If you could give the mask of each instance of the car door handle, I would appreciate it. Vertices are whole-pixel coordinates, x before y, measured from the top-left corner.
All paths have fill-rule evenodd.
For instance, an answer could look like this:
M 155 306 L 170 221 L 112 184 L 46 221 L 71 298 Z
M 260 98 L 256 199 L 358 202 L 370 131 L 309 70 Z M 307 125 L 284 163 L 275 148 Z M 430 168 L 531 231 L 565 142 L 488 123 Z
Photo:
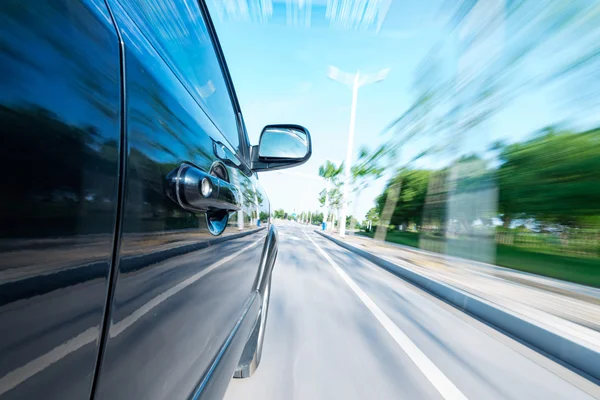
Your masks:
M 167 196 L 186 210 L 197 212 L 205 212 L 213 210 L 236 211 L 241 209 L 240 193 L 237 187 L 224 180 L 211 175 L 204 172 L 198 168 L 188 164 L 184 164 L 167 175 Z

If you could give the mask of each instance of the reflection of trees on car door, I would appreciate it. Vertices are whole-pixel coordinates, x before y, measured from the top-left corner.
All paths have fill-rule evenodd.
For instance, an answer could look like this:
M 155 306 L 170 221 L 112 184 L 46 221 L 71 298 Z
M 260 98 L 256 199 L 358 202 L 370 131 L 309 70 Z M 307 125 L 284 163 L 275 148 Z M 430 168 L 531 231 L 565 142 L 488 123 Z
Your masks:
M 93 1 L 58 1 L 26 3 L 11 1 L 0 4 L 0 167 L 4 173 L 3 194 L 0 198 L 0 271 L 0 397 L 81 399 L 89 397 L 97 361 L 116 223 L 120 140 L 120 65 L 118 39 L 104 3 Z M 53 362 L 38 367 L 49 356 Z
M 198 2 L 176 2 L 157 0 L 151 3 L 139 0 L 122 1 L 110 0 L 111 5 L 124 41 L 127 112 L 126 138 L 128 147 L 121 247 L 118 256 L 118 273 L 111 305 L 110 328 L 96 392 L 96 399 L 165 398 L 189 398 L 208 371 L 238 321 L 248 299 L 259 267 L 264 233 L 249 230 L 254 200 L 245 198 L 243 191 L 252 178 L 244 174 L 237 149 L 239 140 L 235 113 L 217 55 L 213 47 Z M 207 229 L 205 212 L 185 209 L 168 196 L 167 174 L 178 170 L 182 163 L 215 176 L 236 186 L 245 204 L 240 213 L 232 213 L 230 223 L 219 236 L 212 235 Z M 200 93 L 195 92 L 196 85 L 208 81 L 213 82 L 214 90 Z M 191 40 L 188 35 L 178 36 L 182 28 L 200 35 L 204 40 Z M 248 218 L 243 230 L 234 229 L 237 215 L 241 222 Z M 186 64 L 186 54 L 193 55 L 195 64 Z M 148 23 L 155 20 L 158 10 L 161 24 Z M 131 380 L 131 371 L 136 371 L 136 380 Z M 217 152 L 219 143 L 224 154 Z

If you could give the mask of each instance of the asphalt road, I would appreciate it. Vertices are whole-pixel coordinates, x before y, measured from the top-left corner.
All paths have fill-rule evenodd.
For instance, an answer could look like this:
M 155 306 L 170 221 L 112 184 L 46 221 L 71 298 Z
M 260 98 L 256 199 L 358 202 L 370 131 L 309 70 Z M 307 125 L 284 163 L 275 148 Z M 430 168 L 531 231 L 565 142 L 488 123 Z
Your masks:
M 587 399 L 600 397 L 599 387 L 557 363 L 431 296 L 354 254 L 313 233 L 311 228 L 292 223 L 279 226 L 280 249 L 273 277 L 272 297 L 261 365 L 252 378 L 242 380 L 232 379 L 225 398 L 229 400 L 257 399 L 468 399 Z

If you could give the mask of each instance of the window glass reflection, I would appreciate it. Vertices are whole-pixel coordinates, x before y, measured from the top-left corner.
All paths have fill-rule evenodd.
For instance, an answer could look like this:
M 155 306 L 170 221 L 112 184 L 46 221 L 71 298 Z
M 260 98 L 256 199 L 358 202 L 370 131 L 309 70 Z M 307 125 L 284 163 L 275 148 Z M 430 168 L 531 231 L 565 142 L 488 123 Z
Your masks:
M 260 144 L 259 153 L 261 157 L 283 158 L 287 157 L 294 158 L 299 158 L 305 156 L 307 151 L 307 144 L 306 135 L 302 132 L 292 129 L 268 129 L 262 135 Z
M 223 74 L 205 22 L 196 1 L 186 0 L 175 2 L 160 0 L 149 2 L 141 0 L 124 2 L 123 6 L 134 19 L 143 32 L 153 33 L 149 39 L 164 57 L 193 95 L 201 104 L 218 128 L 222 131 L 233 146 L 238 147 L 239 139 L 235 113 Z

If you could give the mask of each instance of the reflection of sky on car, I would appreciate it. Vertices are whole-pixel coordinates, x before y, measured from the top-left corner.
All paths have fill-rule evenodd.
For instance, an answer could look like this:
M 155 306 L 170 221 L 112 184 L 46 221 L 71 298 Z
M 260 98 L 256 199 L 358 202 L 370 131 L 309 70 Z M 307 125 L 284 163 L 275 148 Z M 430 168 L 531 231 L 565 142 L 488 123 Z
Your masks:
M 263 133 L 259 150 L 259 155 L 265 157 L 283 158 L 284 157 L 293 157 L 297 158 L 305 156 L 307 151 L 307 143 L 303 133 L 293 129 L 271 129 Z
M 297 173 L 314 174 L 326 159 L 341 160 L 345 158 L 351 95 L 349 88 L 326 78 L 328 65 L 333 65 L 345 71 L 375 72 L 385 68 L 392 69 L 383 83 L 361 88 L 359 92 L 354 147 L 355 157 L 362 146 L 374 147 L 388 137 L 383 132 L 389 124 L 409 108 L 418 94 L 418 83 L 414 80 L 424 65 L 423 61 L 435 46 L 437 74 L 453 84 L 449 92 L 461 90 L 461 82 L 477 82 L 491 76 L 503 76 L 502 96 L 484 123 L 457 138 L 459 154 L 476 153 L 485 156 L 490 145 L 499 140 L 510 142 L 522 140 L 548 125 L 563 124 L 576 128 L 591 128 L 598 119 L 598 103 L 589 102 L 593 88 L 585 84 L 591 78 L 554 78 L 552 74 L 569 61 L 582 57 L 598 35 L 598 30 L 589 29 L 580 24 L 560 35 L 552 36 L 552 32 L 537 29 L 538 25 L 562 16 L 555 2 L 530 2 L 510 15 L 507 11 L 513 2 L 506 0 L 490 0 L 475 2 L 450 2 L 444 1 L 416 2 L 367 0 L 327 1 L 213 1 L 209 3 L 244 114 L 251 142 L 256 143 L 264 125 L 272 123 L 296 123 L 304 125 L 312 132 L 313 156 L 305 165 L 298 167 Z M 269 193 L 274 207 L 290 209 L 318 208 L 317 194 L 323 187 L 317 180 L 307 179 L 301 183 L 284 175 L 264 173 L 260 178 Z M 397 158 L 399 166 L 431 145 L 429 137 L 412 141 Z M 363 216 L 383 187 L 384 178 L 361 193 L 358 215 Z M 542 45 L 534 48 L 512 70 L 500 67 L 517 54 L 528 40 Z M 457 153 L 421 158 L 416 165 L 431 168 L 446 165 Z M 464 105 L 455 118 L 468 118 L 472 108 L 468 103 L 469 91 L 463 90 L 454 100 Z M 574 37 L 581 37 L 581 43 L 565 46 Z M 453 26 L 461 13 L 464 17 L 458 26 Z M 582 95 L 573 97 L 575 86 Z M 487 26 L 492 27 L 487 34 L 481 35 Z M 299 184 L 307 190 L 296 190 Z

